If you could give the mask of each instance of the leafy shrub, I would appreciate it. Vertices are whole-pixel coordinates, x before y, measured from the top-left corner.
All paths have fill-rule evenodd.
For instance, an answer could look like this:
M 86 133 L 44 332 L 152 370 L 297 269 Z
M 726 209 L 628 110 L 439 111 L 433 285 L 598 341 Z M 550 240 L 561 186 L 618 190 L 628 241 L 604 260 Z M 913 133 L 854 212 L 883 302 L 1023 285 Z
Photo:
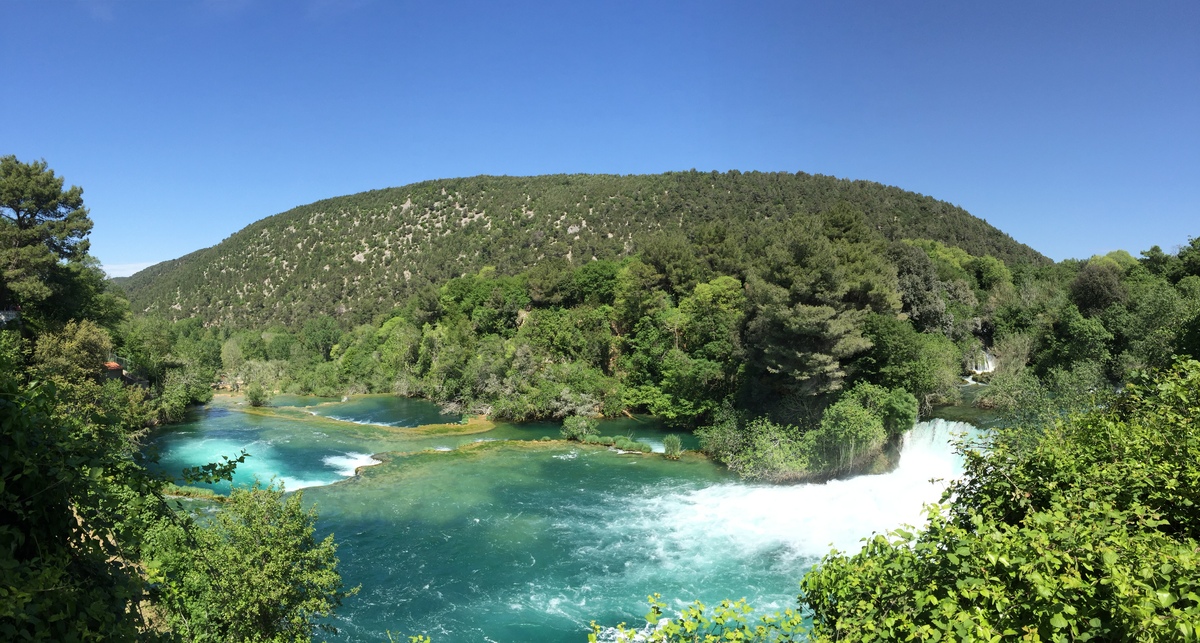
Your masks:
M 827 408 L 822 417 L 820 429 L 809 434 L 816 459 L 814 464 L 828 471 L 845 471 L 850 469 L 865 456 L 879 450 L 888 438 L 883 419 L 852 396 L 846 396 Z
M 682 440 L 677 434 L 671 434 L 663 437 L 663 443 L 665 456 L 670 459 L 679 459 L 683 450 L 682 447 Z
M 573 415 L 566 418 L 563 422 L 561 433 L 562 437 L 568 440 L 582 441 L 585 437 L 597 434 L 598 430 L 598 423 L 596 419 L 590 417 L 578 415 Z
M 357 592 L 357 588 L 345 591 L 337 567 L 336 546 L 331 535 L 319 540 L 315 536 L 316 512 L 305 508 L 301 492 L 285 496 L 282 487 L 262 487 L 256 484 L 249 489 L 234 489 L 223 510 L 207 523 L 194 522 L 190 517 L 161 521 L 147 533 L 143 554 L 151 563 L 148 573 L 159 588 L 159 606 L 165 622 L 182 641 L 207 641 L 217 632 L 224 641 L 310 641 L 315 632 L 332 629 L 323 620 L 347 597 Z
M 702 452 L 720 463 L 726 464 L 743 449 L 744 436 L 740 430 L 741 418 L 739 412 L 735 410 L 730 403 L 726 402 L 715 412 L 711 423 L 696 430 L 695 435 L 699 438 Z
M 912 428 L 918 414 L 918 403 L 915 396 L 903 388 L 887 388 L 866 383 L 859 383 L 844 396 L 841 400 L 851 400 L 880 418 L 888 438 L 895 438 Z
M 246 394 L 247 402 L 254 407 L 260 407 L 264 406 L 269 402 L 270 396 L 261 384 L 254 382 L 247 387 Z
M 597 435 L 587 435 L 581 440 L 585 444 L 591 444 L 596 445 L 601 444 L 601 437 Z
M 623 641 L 644 641 L 648 643 L 692 643 L 696 641 L 743 641 L 747 643 L 789 643 L 807 640 L 804 615 L 800 610 L 790 609 L 762 618 L 760 624 L 752 607 L 743 599 L 736 601 L 725 599 L 719 605 L 707 606 L 699 600 L 683 608 L 675 618 L 666 617 L 667 604 L 658 593 L 649 596 L 650 611 L 644 616 L 648 625 L 641 629 L 627 628 L 623 622 L 615 627 L 616 635 L 612 640 Z M 605 629 L 593 621 L 589 640 L 599 640 Z
M 623 451 L 632 451 L 644 453 L 651 453 L 653 448 L 646 444 L 637 441 L 627 436 L 617 436 L 614 440 L 612 446 Z
M 748 422 L 743 429 L 743 441 L 740 450 L 730 455 L 727 464 L 731 470 L 744 478 L 766 480 L 779 482 L 802 479 L 811 474 L 812 446 L 811 439 L 802 439 L 800 431 L 794 426 L 776 424 L 764 416 Z
M 915 396 L 901 388 L 889 389 L 865 383 L 861 383 L 825 410 L 819 426 L 806 432 L 792 425 L 780 425 L 765 417 L 748 420 L 727 404 L 715 412 L 713 423 L 696 431 L 703 451 L 744 478 L 777 481 L 800 480 L 853 470 L 879 451 L 888 439 L 894 439 L 911 427 L 916 418 L 918 405 Z

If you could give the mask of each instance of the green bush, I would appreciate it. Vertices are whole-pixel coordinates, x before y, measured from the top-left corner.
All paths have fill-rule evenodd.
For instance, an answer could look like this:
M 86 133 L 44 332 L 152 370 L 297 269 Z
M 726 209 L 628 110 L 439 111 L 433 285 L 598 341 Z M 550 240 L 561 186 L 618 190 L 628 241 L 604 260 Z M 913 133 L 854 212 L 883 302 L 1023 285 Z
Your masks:
M 822 417 L 820 428 L 805 437 L 811 439 L 815 458 L 814 465 L 828 471 L 847 471 L 857 464 L 863 457 L 879 450 L 887 440 L 888 435 L 883 420 L 878 414 L 867 408 L 853 396 L 846 396 L 826 409 Z
M 644 443 L 638 442 L 627 436 L 617 436 L 614 440 L 612 446 L 623 451 L 634 451 L 644 453 L 648 453 L 652 452 L 652 447 Z
M 329 629 L 324 620 L 347 597 L 358 592 L 357 588 L 345 590 L 337 569 L 336 545 L 331 535 L 319 540 L 314 534 L 317 517 L 314 509 L 305 509 L 301 492 L 285 495 L 282 487 L 261 487 L 257 483 L 249 489 L 234 489 L 222 511 L 206 522 L 193 522 L 191 517 L 163 520 L 148 531 L 142 553 L 151 564 L 147 573 L 160 589 L 156 606 L 178 641 L 211 641 L 216 632 L 220 640 L 237 641 L 290 642 L 311 641 L 314 633 Z
M 664 437 L 663 442 L 665 456 L 670 459 L 679 459 L 682 453 L 682 440 L 677 434 L 671 434 Z
M 601 437 L 597 435 L 587 435 L 581 440 L 585 444 L 592 444 L 594 445 L 601 444 Z
M 266 405 L 270 399 L 270 395 L 261 384 L 254 382 L 247 387 L 246 396 L 247 402 L 254 407 L 261 407 Z
M 582 441 L 587 436 L 598 434 L 598 423 L 596 419 L 590 417 L 578 415 L 573 415 L 566 418 L 563 422 L 561 433 L 562 437 L 568 440 Z
M 777 481 L 800 480 L 853 470 L 879 451 L 888 440 L 896 438 L 914 425 L 917 414 L 917 399 L 902 388 L 889 389 L 861 382 L 825 410 L 818 428 L 806 431 L 791 425 L 778 424 L 765 417 L 748 420 L 728 404 L 715 411 L 712 424 L 696 430 L 703 452 L 744 478 Z
M 740 413 L 727 401 L 719 408 L 714 413 L 711 423 L 696 430 L 695 434 L 700 440 L 701 451 L 719 463 L 728 464 L 733 457 L 742 450 L 744 443 L 744 435 L 740 429 L 741 419 Z

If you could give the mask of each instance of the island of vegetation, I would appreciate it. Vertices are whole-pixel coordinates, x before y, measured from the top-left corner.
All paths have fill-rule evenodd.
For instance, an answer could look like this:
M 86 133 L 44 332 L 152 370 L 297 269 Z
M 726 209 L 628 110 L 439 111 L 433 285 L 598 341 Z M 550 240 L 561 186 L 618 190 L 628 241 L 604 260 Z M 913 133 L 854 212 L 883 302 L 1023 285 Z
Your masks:
M 976 401 L 1008 417 L 982 450 L 969 451 L 967 474 L 919 532 L 877 537 L 859 554 L 833 554 L 805 579 L 800 610 L 743 624 L 740 605 L 690 609 L 671 621 L 654 600 L 655 641 L 695 640 L 698 631 L 733 640 L 1056 639 L 1149 640 L 1195 637 L 1197 533 L 1192 522 L 1199 366 L 1186 358 L 1200 354 L 1200 238 L 1171 254 L 1157 248 L 1054 263 L 957 207 L 880 184 L 810 175 L 694 172 L 649 176 L 482 177 L 430 182 L 323 201 L 262 220 L 214 247 L 108 282 L 88 253 L 89 221 L 79 188 L 69 188 L 42 162 L 26 163 L 0 158 L 0 307 L 6 311 L 0 336 L 3 486 L 0 490 L 0 637 L 13 640 L 134 639 L 252 641 L 308 641 L 351 590 L 341 587 L 333 539 L 314 539 L 314 514 L 277 488 L 238 489 L 210 520 L 177 510 L 165 496 L 180 490 L 149 470 L 140 446 L 147 427 L 180 421 L 188 406 L 210 400 L 215 385 L 238 389 L 255 405 L 277 392 L 324 395 L 385 393 L 426 398 L 484 422 L 562 419 L 564 438 L 606 445 L 592 418 L 644 411 L 698 435 L 704 453 L 745 478 L 776 482 L 815 480 L 864 470 L 926 410 L 957 401 L 963 375 L 990 383 Z M 193 483 L 229 478 L 237 459 L 188 471 Z

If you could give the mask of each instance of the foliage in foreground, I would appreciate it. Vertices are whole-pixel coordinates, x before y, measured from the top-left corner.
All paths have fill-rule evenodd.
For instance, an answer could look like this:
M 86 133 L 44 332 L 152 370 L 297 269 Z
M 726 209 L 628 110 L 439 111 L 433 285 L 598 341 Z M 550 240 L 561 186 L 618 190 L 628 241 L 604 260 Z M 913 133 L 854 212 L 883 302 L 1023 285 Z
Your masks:
M 159 342 L 154 322 L 129 322 L 127 304 L 108 290 L 94 260 L 86 254 L 90 224 L 77 187 L 66 190 L 44 162 L 25 164 L 0 156 L 0 307 L 20 307 L 20 319 L 0 329 L 0 640 L 7 641 L 309 641 L 314 617 L 325 612 L 342 595 L 330 542 L 311 539 L 312 513 L 299 510 L 299 497 L 284 500 L 273 490 L 245 491 L 229 514 L 219 510 L 213 523 L 205 526 L 176 515 L 163 497 L 168 482 L 148 469 L 142 443 L 148 424 L 179 419 L 188 403 L 210 395 L 211 370 L 205 377 L 204 344 L 185 332 L 176 343 Z M 149 378 L 150 391 L 101 374 L 109 354 L 122 349 L 130 367 Z M 228 479 L 240 458 L 195 468 L 185 479 L 192 482 Z M 187 573 L 172 573 L 171 562 L 189 560 Z
M 46 349 L 53 344 L 45 334 L 27 366 L 21 338 L 14 331 L 0 331 L 0 580 L 0 640 L 309 641 L 317 618 L 328 614 L 343 598 L 331 536 L 319 542 L 312 538 L 315 513 L 301 509 L 299 494 L 284 498 L 278 489 L 238 491 L 208 523 L 176 514 L 164 499 L 163 492 L 180 490 L 149 471 L 140 455 L 142 427 L 151 414 L 142 390 L 86 372 L 87 356 L 73 361 Z M 188 479 L 209 482 L 228 478 L 239 459 L 195 468 Z
M 102 637 L 125 639 L 135 636 L 145 621 L 137 607 L 142 590 L 131 548 L 144 524 L 141 505 L 152 501 L 149 478 L 133 459 L 133 441 L 121 419 L 131 407 L 119 383 L 102 386 L 90 381 L 33 382 L 24 385 L 13 375 L 11 353 L 0 356 L 6 368 L 0 375 L 0 640 L 66 641 Z M 0 343 L 11 344 L 16 333 L 0 330 Z
M 184 641 L 242 641 L 285 642 L 309 640 L 318 628 L 316 619 L 329 615 L 355 589 L 345 593 L 337 570 L 336 546 L 331 535 L 319 541 L 314 538 L 315 510 L 304 510 L 300 491 L 285 497 L 282 488 L 254 486 L 250 489 L 236 489 L 209 524 L 196 524 L 189 520 L 160 522 L 147 537 L 143 550 L 150 580 L 157 585 L 156 601 L 172 631 Z
M 650 629 L 624 634 L 625 639 L 666 643 L 706 641 L 889 641 L 897 640 L 1156 641 L 1196 640 L 1200 623 L 1200 365 L 1199 361 L 1185 360 L 1151 378 L 1143 378 L 1097 409 L 1052 420 L 1031 444 L 1027 429 L 1014 441 L 1003 431 L 981 451 L 967 451 L 966 475 L 947 491 L 947 504 L 930 507 L 930 524 L 914 533 L 903 530 L 871 537 L 858 554 L 832 553 L 802 581 L 801 611 L 812 616 L 811 630 L 803 631 L 794 610 L 752 622 L 743 603 L 724 603 L 711 611 L 698 603 L 673 619 L 661 621 L 662 603 L 651 597 Z
M 1019 636 L 1034 640 L 1169 640 L 1194 638 L 1200 619 L 1200 511 L 1200 424 L 1200 362 L 1184 361 L 1155 378 L 1131 386 L 1104 408 L 1052 423 L 1033 447 L 999 438 L 989 445 L 990 453 L 968 452 L 965 478 L 951 489 L 955 501 L 943 510 L 932 510 L 930 525 L 916 535 L 897 531 L 890 537 L 876 536 L 857 556 L 830 556 L 803 583 L 805 599 L 814 612 L 814 629 L 819 636 L 844 640 L 943 635 L 979 640 Z
M 663 618 L 665 604 L 658 593 L 647 598 L 651 608 L 645 617 L 648 625 L 640 629 L 630 629 L 623 623 L 616 626 L 608 638 L 619 641 L 655 643 L 687 642 L 692 643 L 714 643 L 739 641 L 769 643 L 784 643 L 801 640 L 805 633 L 803 615 L 792 608 L 773 615 L 756 618 L 751 607 L 744 600 L 732 601 L 726 600 L 711 608 L 698 601 L 687 607 L 675 618 Z M 605 629 L 593 621 L 588 639 L 589 643 L 597 643 Z

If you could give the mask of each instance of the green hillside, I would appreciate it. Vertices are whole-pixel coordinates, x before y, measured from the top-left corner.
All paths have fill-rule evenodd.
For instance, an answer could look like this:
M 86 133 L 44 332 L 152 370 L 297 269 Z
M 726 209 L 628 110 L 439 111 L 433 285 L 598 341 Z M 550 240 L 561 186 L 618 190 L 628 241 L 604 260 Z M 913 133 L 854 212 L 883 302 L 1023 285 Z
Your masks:
M 136 311 L 250 327 L 276 323 L 296 325 L 317 314 L 331 314 L 351 325 L 391 310 L 419 287 L 494 266 L 500 274 L 515 274 L 549 259 L 573 264 L 638 254 L 685 256 L 698 275 L 726 273 L 766 247 L 772 231 L 797 216 L 857 211 L 872 232 L 888 239 L 920 238 L 937 240 L 976 256 L 993 255 L 1009 264 L 1049 262 L 1045 257 L 960 208 L 926 196 L 875 183 L 799 173 L 700 173 L 696 171 L 655 175 L 558 175 L 531 177 L 477 177 L 431 181 L 319 201 L 260 220 L 213 247 L 147 268 L 123 283 Z

